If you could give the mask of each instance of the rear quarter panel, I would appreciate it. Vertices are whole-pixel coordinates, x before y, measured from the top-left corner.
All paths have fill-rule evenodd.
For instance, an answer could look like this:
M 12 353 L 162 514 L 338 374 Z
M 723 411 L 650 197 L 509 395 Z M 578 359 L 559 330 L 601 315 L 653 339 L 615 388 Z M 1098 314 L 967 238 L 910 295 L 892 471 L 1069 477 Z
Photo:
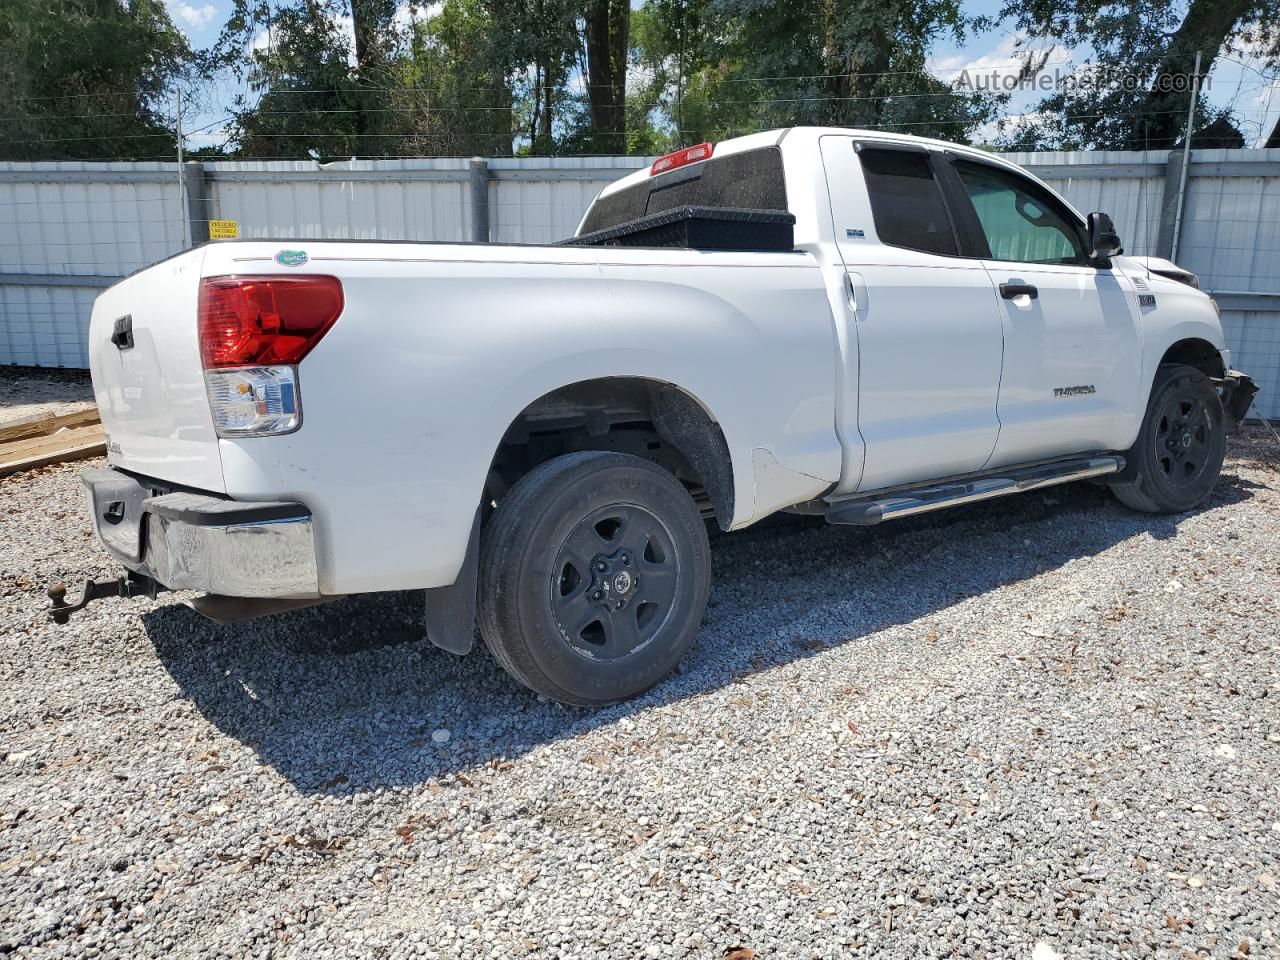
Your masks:
M 820 493 L 839 477 L 841 455 L 834 431 L 834 335 L 821 274 L 807 254 L 705 253 L 671 250 L 328 243 L 303 245 L 310 262 L 292 271 L 274 264 L 275 246 L 229 243 L 209 248 L 204 274 L 295 272 L 334 274 L 343 281 L 347 305 L 339 321 L 300 366 L 303 427 L 291 436 L 220 441 L 227 493 L 242 498 L 297 498 L 317 513 L 322 591 L 336 593 L 438 586 L 455 580 L 491 460 L 508 425 L 531 401 L 562 386 L 593 378 L 633 375 L 676 384 L 697 399 L 720 425 L 729 447 L 735 478 L 735 526 Z M 757 485 L 755 462 L 768 465 Z

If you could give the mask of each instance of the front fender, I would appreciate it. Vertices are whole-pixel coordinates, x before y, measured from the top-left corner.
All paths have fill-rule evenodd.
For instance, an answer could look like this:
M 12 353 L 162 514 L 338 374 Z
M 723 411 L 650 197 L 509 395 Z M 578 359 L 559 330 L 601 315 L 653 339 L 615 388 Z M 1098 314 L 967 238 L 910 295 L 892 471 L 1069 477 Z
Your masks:
M 1188 341 L 1204 341 L 1220 354 L 1226 349 L 1224 334 L 1214 305 L 1207 295 L 1185 284 L 1153 276 L 1146 283 L 1150 296 L 1155 298 L 1154 305 L 1140 303 L 1138 310 L 1143 348 L 1143 368 L 1144 400 L 1150 393 L 1157 369 L 1171 348 Z M 1140 297 L 1145 291 L 1139 288 Z

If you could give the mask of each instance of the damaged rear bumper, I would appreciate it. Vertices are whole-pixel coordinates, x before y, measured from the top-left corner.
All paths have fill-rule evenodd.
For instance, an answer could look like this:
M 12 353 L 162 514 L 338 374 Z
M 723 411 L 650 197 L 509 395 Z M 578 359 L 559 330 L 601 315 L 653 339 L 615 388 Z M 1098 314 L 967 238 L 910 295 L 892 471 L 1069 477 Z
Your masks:
M 156 482 L 109 468 L 83 472 L 88 504 L 99 537 L 106 549 L 129 570 L 172 590 L 195 590 L 230 597 L 288 599 L 316 598 L 320 596 L 312 514 L 303 504 L 288 502 L 243 502 L 191 491 L 173 491 Z

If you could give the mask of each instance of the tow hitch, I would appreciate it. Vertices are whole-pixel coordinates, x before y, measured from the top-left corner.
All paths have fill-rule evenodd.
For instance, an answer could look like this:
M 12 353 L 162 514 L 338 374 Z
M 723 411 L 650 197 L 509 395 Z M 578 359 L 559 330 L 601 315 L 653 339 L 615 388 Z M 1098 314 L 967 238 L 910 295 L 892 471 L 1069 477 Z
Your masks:
M 93 600 L 113 597 L 130 598 L 145 596 L 153 599 L 167 589 L 150 578 L 134 574 L 128 574 L 112 580 L 86 581 L 80 598 L 73 603 L 68 603 L 66 599 L 67 587 L 64 583 L 56 583 L 48 587 L 46 592 L 52 603 L 48 611 L 50 617 L 56 624 L 67 624 L 71 614 L 84 608 Z

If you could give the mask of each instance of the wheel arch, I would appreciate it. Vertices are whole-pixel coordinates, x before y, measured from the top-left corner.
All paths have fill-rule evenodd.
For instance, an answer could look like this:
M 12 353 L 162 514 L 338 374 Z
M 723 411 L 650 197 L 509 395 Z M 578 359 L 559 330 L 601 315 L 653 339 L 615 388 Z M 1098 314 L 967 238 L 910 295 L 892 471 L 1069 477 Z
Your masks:
M 1185 364 L 1196 368 L 1213 378 L 1221 378 L 1226 372 L 1221 352 L 1213 343 L 1206 339 L 1194 335 L 1181 338 L 1169 345 L 1158 360 L 1157 367 L 1173 364 Z
M 578 380 L 540 394 L 511 416 L 492 457 L 457 579 L 453 584 L 426 590 L 426 624 L 428 637 L 435 645 L 460 655 L 469 652 L 473 643 L 472 625 L 475 619 L 480 534 L 497 500 L 526 473 L 561 454 L 585 450 L 617 450 L 633 453 L 664 467 L 689 489 L 705 515 L 710 514 L 725 531 L 732 526 L 736 504 L 734 464 L 724 433 L 708 406 L 692 392 L 670 382 L 641 376 L 608 376 Z
M 723 530 L 732 526 L 736 504 L 734 463 L 722 426 L 705 401 L 685 387 L 655 378 L 629 375 L 586 378 L 549 390 L 527 403 L 511 418 L 494 453 L 486 485 L 485 502 L 489 503 L 535 466 L 558 454 L 580 450 L 623 450 L 668 468 L 697 497 L 705 493 L 704 513 L 708 508 Z

